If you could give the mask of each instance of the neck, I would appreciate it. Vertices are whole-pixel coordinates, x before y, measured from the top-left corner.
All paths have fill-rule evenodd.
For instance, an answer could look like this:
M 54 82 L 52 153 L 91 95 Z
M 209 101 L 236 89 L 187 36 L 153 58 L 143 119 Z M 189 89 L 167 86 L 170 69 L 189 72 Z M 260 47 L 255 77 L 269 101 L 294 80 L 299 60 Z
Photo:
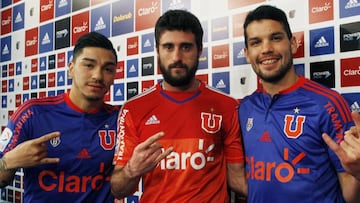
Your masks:
M 294 74 L 288 73 L 290 74 L 286 75 L 280 80 L 276 82 L 267 82 L 262 80 L 261 82 L 265 91 L 270 94 L 271 98 L 272 97 L 276 94 L 280 93 L 279 92 L 288 88 L 295 84 L 299 78 L 299 77 L 294 71 Z
M 193 91 L 199 88 L 199 87 L 201 83 L 197 79 L 193 79 L 189 84 L 182 86 L 173 86 L 166 82 L 167 81 L 162 81 L 161 85 L 163 89 L 164 90 L 178 92 L 188 92 Z

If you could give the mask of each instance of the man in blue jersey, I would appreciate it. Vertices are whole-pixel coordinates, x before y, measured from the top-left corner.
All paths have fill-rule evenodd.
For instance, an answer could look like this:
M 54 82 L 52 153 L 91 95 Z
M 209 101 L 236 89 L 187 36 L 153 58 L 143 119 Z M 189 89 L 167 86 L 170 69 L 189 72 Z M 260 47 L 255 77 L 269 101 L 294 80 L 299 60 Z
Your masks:
M 0 138 L 0 186 L 4 187 L 11 182 L 17 169 L 24 168 L 24 202 L 115 202 L 110 190 L 110 176 L 113 170 L 112 161 L 115 147 L 116 123 L 118 108 L 104 103 L 104 96 L 108 91 L 114 80 L 116 70 L 117 56 L 112 44 L 105 36 L 95 32 L 91 32 L 81 37 L 75 45 L 72 60 L 69 64 L 69 75 L 72 79 L 72 85 L 69 93 L 56 96 L 29 100 L 19 107 L 9 120 L 7 125 Z
M 246 168 L 248 184 L 248 202 L 290 202 L 294 203 L 315 202 L 360 202 L 360 187 L 359 180 L 354 177 L 358 174 L 359 156 L 354 149 L 360 146 L 359 142 L 353 141 L 348 146 L 344 139 L 344 132 L 354 125 L 349 106 L 342 97 L 336 92 L 301 76 L 297 75 L 294 68 L 292 55 L 296 53 L 297 47 L 296 39 L 292 35 L 285 13 L 276 7 L 264 5 L 248 13 L 244 23 L 245 49 L 246 58 L 260 79 L 261 87 L 251 95 L 244 98 L 240 103 L 239 114 L 246 158 Z M 353 138 L 358 140 L 358 136 L 354 133 Z M 358 116 L 356 111 L 353 115 L 354 119 Z

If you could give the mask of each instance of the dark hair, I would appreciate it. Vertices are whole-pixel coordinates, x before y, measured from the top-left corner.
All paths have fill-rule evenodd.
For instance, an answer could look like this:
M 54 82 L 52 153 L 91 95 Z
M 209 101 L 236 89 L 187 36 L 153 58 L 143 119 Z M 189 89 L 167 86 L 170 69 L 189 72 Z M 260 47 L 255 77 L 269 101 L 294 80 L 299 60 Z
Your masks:
M 202 48 L 203 30 L 201 24 L 199 20 L 196 16 L 189 12 L 185 10 L 169 10 L 163 14 L 157 21 L 155 27 L 155 33 L 156 47 L 160 46 L 159 45 L 159 40 L 162 33 L 167 30 L 173 30 L 190 31 L 195 35 L 195 39 L 196 43 L 198 49 Z
M 96 32 L 90 32 L 80 37 L 77 41 L 74 48 L 73 53 L 73 61 L 75 61 L 78 55 L 82 52 L 83 48 L 88 47 L 97 47 L 106 49 L 112 51 L 116 59 L 115 64 L 117 63 L 117 54 L 114 48 L 112 43 L 108 38 L 101 34 Z
M 293 38 L 292 37 L 292 34 L 287 18 L 286 14 L 282 10 L 270 5 L 263 5 L 258 7 L 254 10 L 249 12 L 247 16 L 243 25 L 244 30 L 245 44 L 246 48 L 248 46 L 247 41 L 247 34 L 246 29 L 247 27 L 251 22 L 260 20 L 265 19 L 269 19 L 280 22 L 281 23 L 289 39 Z

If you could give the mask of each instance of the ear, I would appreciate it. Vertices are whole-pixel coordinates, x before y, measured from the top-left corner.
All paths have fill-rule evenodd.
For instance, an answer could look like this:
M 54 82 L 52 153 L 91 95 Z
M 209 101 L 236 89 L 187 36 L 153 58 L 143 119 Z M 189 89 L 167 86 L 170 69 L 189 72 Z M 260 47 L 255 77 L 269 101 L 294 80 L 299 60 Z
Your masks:
M 71 61 L 68 65 L 69 69 L 68 74 L 68 76 L 70 79 L 73 78 L 74 72 L 74 63 L 72 62 Z
M 249 52 L 248 54 L 248 50 L 245 46 L 244 48 L 244 54 L 246 58 L 246 60 L 249 64 L 250 62 L 250 60 L 248 56 Z
M 297 40 L 295 36 L 292 36 L 291 40 L 290 38 L 291 48 L 292 54 L 295 54 L 297 52 L 298 46 Z

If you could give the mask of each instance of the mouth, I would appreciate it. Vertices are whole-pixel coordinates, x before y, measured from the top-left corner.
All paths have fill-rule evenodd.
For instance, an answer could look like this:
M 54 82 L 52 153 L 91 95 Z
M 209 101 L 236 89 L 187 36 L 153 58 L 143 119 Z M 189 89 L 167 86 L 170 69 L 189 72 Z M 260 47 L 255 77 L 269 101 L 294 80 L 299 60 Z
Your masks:
M 261 59 L 260 64 L 266 65 L 270 65 L 275 63 L 280 59 L 264 59 L 266 60 L 262 60 Z

